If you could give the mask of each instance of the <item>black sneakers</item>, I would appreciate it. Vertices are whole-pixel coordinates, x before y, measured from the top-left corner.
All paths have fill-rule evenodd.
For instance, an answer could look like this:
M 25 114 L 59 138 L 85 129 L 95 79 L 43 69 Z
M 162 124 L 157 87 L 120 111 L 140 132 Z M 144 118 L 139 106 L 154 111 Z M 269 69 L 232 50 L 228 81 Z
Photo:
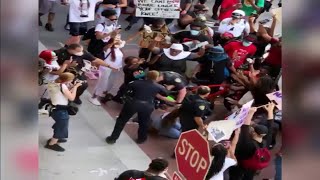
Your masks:
M 49 143 L 45 145 L 45 149 L 46 148 L 59 152 L 64 152 L 65 150 L 65 149 L 58 145 L 59 144 L 49 145 Z
M 45 29 L 51 32 L 54 31 L 53 26 L 52 28 L 52 24 L 47 23 L 45 26 Z
M 66 143 L 67 141 L 67 139 L 60 139 L 59 138 L 58 143 Z M 50 138 L 47 142 L 47 144 L 49 144 L 51 139 Z
M 112 139 L 111 135 L 110 137 L 109 135 L 106 139 L 106 142 L 109 144 L 113 144 L 117 141 L 113 139 Z

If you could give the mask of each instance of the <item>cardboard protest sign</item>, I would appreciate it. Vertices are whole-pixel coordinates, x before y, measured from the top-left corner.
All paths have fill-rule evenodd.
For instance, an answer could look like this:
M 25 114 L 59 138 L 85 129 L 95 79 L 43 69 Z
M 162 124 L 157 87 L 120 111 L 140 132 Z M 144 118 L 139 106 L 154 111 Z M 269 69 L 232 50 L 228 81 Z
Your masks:
M 281 111 L 282 109 L 282 92 L 280 91 L 275 91 L 277 92 L 270 93 L 266 95 L 271 101 L 275 102 L 277 108 Z
M 139 17 L 152 17 L 165 18 L 178 19 L 180 16 L 180 0 L 137 0 L 136 16 Z
M 208 140 L 210 141 L 212 140 L 216 142 L 217 143 L 221 142 L 219 141 L 230 139 L 231 136 L 236 126 L 236 121 L 222 120 L 218 121 L 214 121 L 209 124 L 207 128 L 208 134 Z
M 236 122 L 235 130 L 236 129 L 240 127 L 241 127 L 244 122 L 244 121 L 247 116 L 252 105 L 254 100 L 252 100 L 242 106 L 241 109 L 240 109 L 232 114 L 225 119 L 230 120 L 232 120 Z

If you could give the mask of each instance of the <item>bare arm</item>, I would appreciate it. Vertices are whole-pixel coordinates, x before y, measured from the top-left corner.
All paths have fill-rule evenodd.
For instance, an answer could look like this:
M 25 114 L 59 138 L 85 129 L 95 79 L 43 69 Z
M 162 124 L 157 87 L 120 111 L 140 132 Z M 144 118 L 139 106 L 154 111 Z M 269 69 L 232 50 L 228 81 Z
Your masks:
M 276 15 L 273 15 L 273 19 L 270 29 L 271 30 L 267 33 L 272 37 L 274 36 L 274 33 L 276 25 L 277 20 Z
M 184 98 L 187 93 L 187 92 L 186 88 L 182 88 L 184 89 L 179 90 L 179 92 L 177 96 L 176 102 L 179 103 L 181 103 L 182 102 Z
M 200 128 L 205 129 L 205 126 L 201 117 L 194 117 L 194 119 L 196 123 Z
M 76 96 L 77 89 L 80 85 L 81 87 L 81 83 L 77 83 L 70 91 L 67 89 L 62 88 L 62 91 L 65 97 L 69 99 L 67 100 L 73 101 L 74 101 L 74 100 Z
M 119 70 L 117 69 L 113 67 L 112 67 L 104 61 L 101 59 L 97 58 L 93 61 L 92 62 L 92 63 L 96 63 L 96 64 L 110 68 L 114 70 Z
M 261 8 L 254 3 L 253 0 L 249 0 L 249 2 L 255 10 L 259 13 L 262 8 Z
M 127 7 L 128 3 L 127 4 L 127 0 L 120 0 L 120 4 L 116 6 L 122 8 L 124 7 Z
M 235 130 L 235 133 L 233 138 L 230 144 L 230 147 L 228 151 L 228 157 L 233 159 L 236 160 L 235 154 L 235 150 L 239 139 L 240 129 L 241 128 L 239 128 Z
M 137 36 L 141 33 L 139 32 L 136 33 L 131 36 L 130 35 L 126 41 L 127 43 L 131 41 L 137 37 L 139 37 Z

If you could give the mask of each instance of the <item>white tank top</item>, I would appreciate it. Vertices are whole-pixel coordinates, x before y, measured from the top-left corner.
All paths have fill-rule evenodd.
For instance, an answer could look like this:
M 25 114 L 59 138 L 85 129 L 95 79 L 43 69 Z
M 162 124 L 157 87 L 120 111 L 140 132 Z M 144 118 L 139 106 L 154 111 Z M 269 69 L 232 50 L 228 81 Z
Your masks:
M 48 92 L 53 105 L 68 105 L 68 98 L 62 93 L 61 89 L 66 90 L 64 89 L 68 89 L 66 85 L 65 84 L 55 83 L 49 83 L 48 86 Z

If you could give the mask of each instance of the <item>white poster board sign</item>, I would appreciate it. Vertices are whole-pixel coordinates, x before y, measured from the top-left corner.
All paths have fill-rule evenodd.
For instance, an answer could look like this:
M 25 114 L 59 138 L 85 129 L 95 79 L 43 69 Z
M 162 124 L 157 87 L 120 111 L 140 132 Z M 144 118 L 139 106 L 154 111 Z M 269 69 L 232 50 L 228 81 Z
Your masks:
M 180 15 L 180 9 L 179 11 L 180 5 L 180 0 L 137 0 L 136 16 L 139 17 L 147 17 L 162 18 L 179 19 Z
M 222 120 L 218 121 L 216 121 L 210 122 L 207 128 L 208 134 L 208 140 L 211 141 L 213 140 L 214 141 L 217 143 L 221 142 L 219 141 L 230 139 L 231 136 L 233 131 L 234 131 L 236 125 L 236 121 Z
M 270 100 L 275 102 L 276 104 L 276 106 L 281 112 L 282 108 L 282 92 L 280 91 L 275 91 L 277 92 L 270 93 L 266 95 Z
M 247 116 L 252 105 L 254 100 L 252 100 L 242 106 L 241 109 L 240 109 L 232 114 L 225 119 L 230 120 L 237 122 L 236 123 L 235 129 L 236 129 L 242 126 L 245 120 L 245 119 Z

